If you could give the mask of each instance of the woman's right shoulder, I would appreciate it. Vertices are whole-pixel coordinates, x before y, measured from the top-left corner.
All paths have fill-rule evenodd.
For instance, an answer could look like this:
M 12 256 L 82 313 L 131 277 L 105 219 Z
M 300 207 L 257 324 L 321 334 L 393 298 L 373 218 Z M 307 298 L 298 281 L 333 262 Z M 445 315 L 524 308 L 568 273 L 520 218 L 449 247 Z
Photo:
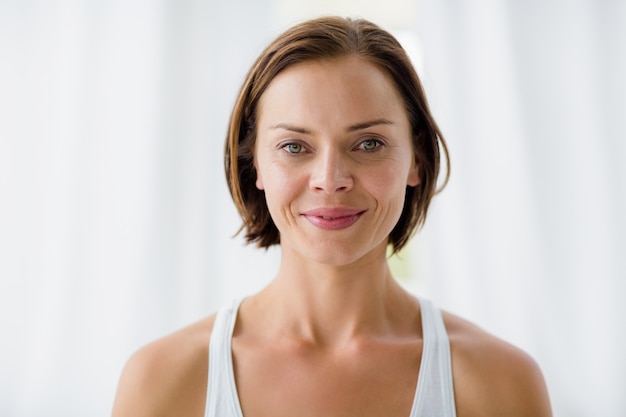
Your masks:
M 216 315 L 212 315 L 151 343 L 141 348 L 130 357 L 121 374 L 113 409 L 113 417 L 174 416 L 203 416 L 207 384 L 209 343 Z

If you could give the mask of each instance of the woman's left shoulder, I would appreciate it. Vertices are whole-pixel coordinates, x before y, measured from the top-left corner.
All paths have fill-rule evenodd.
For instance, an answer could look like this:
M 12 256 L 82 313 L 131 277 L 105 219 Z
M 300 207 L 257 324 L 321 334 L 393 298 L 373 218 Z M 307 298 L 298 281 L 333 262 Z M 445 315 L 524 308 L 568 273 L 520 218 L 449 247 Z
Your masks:
M 536 361 L 527 353 L 515 346 L 487 332 L 466 320 L 446 312 L 442 312 L 450 342 L 456 404 L 458 417 L 484 416 L 541 417 L 548 417 L 552 415 L 547 389 L 543 375 Z

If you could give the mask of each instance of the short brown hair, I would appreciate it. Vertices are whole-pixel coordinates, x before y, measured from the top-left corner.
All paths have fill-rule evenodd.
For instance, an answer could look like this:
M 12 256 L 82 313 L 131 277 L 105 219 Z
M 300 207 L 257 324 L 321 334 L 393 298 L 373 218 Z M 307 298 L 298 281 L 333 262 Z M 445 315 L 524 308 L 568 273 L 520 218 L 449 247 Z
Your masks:
M 269 213 L 263 191 L 257 189 L 254 162 L 257 108 L 261 96 L 278 73 L 290 66 L 305 61 L 336 58 L 349 55 L 355 55 L 365 58 L 391 77 L 404 102 L 412 130 L 414 151 L 419 171 L 420 184 L 415 187 L 407 186 L 403 211 L 388 240 L 395 252 L 400 250 L 419 227 L 424 223 L 431 198 L 441 190 L 436 187 L 442 151 L 448 168 L 441 189 L 447 183 L 449 175 L 449 156 L 445 141 L 430 111 L 421 82 L 406 53 L 397 40 L 389 33 L 371 22 L 361 19 L 354 20 L 337 17 L 323 17 L 303 22 L 290 28 L 273 41 L 259 56 L 250 70 L 241 89 L 231 116 L 225 146 L 225 171 L 231 195 L 243 221 L 240 231 L 245 229 L 245 241 L 267 248 L 280 242 L 280 235 Z

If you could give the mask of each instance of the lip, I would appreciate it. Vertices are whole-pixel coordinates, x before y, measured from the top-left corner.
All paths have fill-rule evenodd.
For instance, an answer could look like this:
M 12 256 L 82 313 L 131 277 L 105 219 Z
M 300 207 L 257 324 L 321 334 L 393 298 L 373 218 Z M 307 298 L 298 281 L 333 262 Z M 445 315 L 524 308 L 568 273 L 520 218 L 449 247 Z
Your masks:
M 358 221 L 362 214 L 364 214 L 366 210 L 353 209 L 349 208 L 318 208 L 302 213 L 302 216 L 313 225 L 324 230 L 341 230 L 349 227 Z

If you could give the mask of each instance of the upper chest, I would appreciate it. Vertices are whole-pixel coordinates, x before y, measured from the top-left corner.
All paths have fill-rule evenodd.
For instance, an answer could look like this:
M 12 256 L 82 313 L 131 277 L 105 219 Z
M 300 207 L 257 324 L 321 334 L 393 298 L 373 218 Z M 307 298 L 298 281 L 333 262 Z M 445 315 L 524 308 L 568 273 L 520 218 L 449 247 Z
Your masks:
M 232 352 L 235 381 L 241 407 L 245 417 L 314 416 L 336 417 L 360 416 L 409 417 L 416 391 L 422 351 L 422 341 L 416 339 L 407 341 L 377 342 L 365 343 L 348 348 L 331 351 L 317 350 L 308 346 L 290 343 L 282 344 L 250 344 L 245 341 L 233 340 Z

